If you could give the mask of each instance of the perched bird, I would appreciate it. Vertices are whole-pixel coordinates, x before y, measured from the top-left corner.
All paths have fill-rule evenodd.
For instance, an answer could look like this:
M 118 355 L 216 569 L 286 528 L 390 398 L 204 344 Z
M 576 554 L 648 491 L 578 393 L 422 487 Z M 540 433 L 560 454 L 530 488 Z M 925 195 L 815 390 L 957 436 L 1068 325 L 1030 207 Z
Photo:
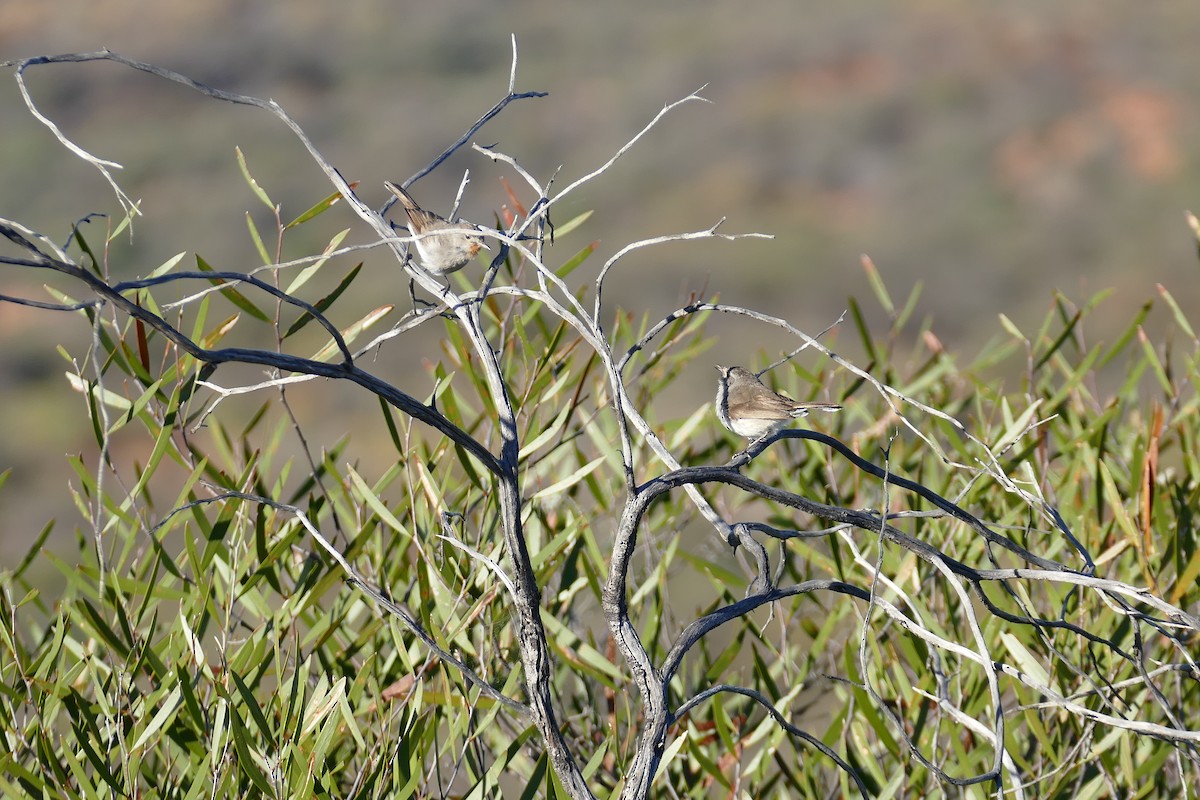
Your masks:
M 481 249 L 491 250 L 484 240 L 477 226 L 466 222 L 450 222 L 435 214 L 421 208 L 405 190 L 395 184 L 385 181 L 385 187 L 398 198 L 408 217 L 410 231 L 415 236 L 414 243 L 423 267 L 435 275 L 443 276 L 461 269 L 475 257 Z
M 715 404 L 718 416 L 723 425 L 735 433 L 754 441 L 767 437 L 785 427 L 795 419 L 806 416 L 810 410 L 836 411 L 842 408 L 838 404 L 819 402 L 800 402 L 772 390 L 762 383 L 756 375 L 741 367 L 725 367 L 718 364 L 717 368 L 721 375 Z

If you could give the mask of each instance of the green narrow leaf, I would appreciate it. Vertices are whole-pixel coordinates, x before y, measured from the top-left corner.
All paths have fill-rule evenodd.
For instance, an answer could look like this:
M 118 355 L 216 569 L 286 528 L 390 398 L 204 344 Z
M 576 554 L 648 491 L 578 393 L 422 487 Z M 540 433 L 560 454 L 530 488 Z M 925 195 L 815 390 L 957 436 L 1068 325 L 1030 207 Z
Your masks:
M 236 158 L 240 170 L 244 178 L 254 194 L 265 206 L 273 212 L 275 211 L 275 205 L 267 194 L 249 172 L 248 165 L 242 150 L 238 147 L 235 147 Z
M 339 679 L 343 688 L 337 707 L 345 726 L 361 751 L 366 751 L 368 747 L 358 722 L 355 718 L 344 689 L 345 683 L 345 678 Z M 328 725 L 326 730 L 331 737 L 335 729 L 333 725 Z
M 685 550 L 679 550 L 679 557 L 689 562 L 697 569 L 704 573 L 711 575 L 722 586 L 737 586 L 745 584 L 745 578 L 740 573 L 736 573 L 715 561 L 706 560 L 690 553 Z
M 266 776 L 260 768 L 252 753 L 248 739 L 248 731 L 239 716 L 235 713 L 230 716 L 231 725 L 230 729 L 238 757 L 237 761 L 242 770 L 265 797 L 274 797 L 275 793 Z
M 330 254 L 334 252 L 351 230 L 347 228 L 335 234 L 327 244 L 322 252 L 322 256 L 301 271 L 294 281 L 286 289 L 287 294 L 293 294 L 300 288 L 328 262 Z
M 556 618 L 552 614 L 542 613 L 542 618 L 549 633 L 554 634 L 550 637 L 552 646 L 564 653 L 581 668 L 598 679 L 607 686 L 615 688 L 615 681 L 623 680 L 623 672 L 594 647 L 579 639 Z
M 1009 423 L 1004 431 L 992 445 L 992 449 L 997 452 L 1004 450 L 1007 446 L 1019 436 L 1025 434 L 1028 427 L 1033 420 L 1035 413 L 1040 406 L 1040 399 L 1029 405 L 1017 418 Z M 1004 405 L 1007 413 L 1007 401 Z
M 598 240 L 590 243 L 569 259 L 561 266 L 555 270 L 555 274 L 561 278 L 566 277 L 583 263 L 597 248 L 599 244 Z
M 1125 506 L 1107 463 L 1100 459 L 1098 464 L 1102 480 L 1103 494 L 1119 526 L 1132 546 L 1136 546 L 1140 539 L 1135 525 Z
M 74 778 L 74 785 L 81 792 L 81 796 L 90 800 L 99 800 L 100 796 L 90 776 L 73 752 L 64 748 L 61 754 Z M 109 786 L 113 796 L 119 797 L 123 794 L 116 782 L 115 776 L 106 767 L 102 770 L 98 765 L 102 765 L 96 752 L 90 743 L 85 740 L 80 742 L 80 747 L 84 754 L 97 770 L 101 777 Z
M 293 220 L 284 226 L 284 230 L 292 228 L 307 222 L 323 213 L 343 198 L 341 192 L 334 192 L 318 202 Z M 356 189 L 359 182 L 352 182 L 349 188 Z
M 474 486 L 480 488 L 484 488 L 484 484 L 476 467 L 474 457 L 467 452 L 461 445 L 455 443 L 453 446 L 459 462 L 462 466 L 469 482 Z
M 200 344 L 207 349 L 211 349 L 225 337 L 236 325 L 240 319 L 241 314 L 236 314 L 224 320 L 200 340 Z
M 1117 355 L 1121 352 L 1138 333 L 1152 306 L 1152 301 L 1147 301 L 1140 309 L 1131 323 L 1125 330 L 1121 337 L 1112 345 L 1097 364 L 1097 368 L 1104 367 Z
M 680 750 L 688 740 L 687 732 L 681 732 L 665 747 L 655 775 L 654 781 L 657 781 L 659 777 L 666 774 L 671 763 Z
M 222 295 L 228 298 L 233 304 L 247 313 L 263 322 L 270 323 L 272 319 L 234 287 L 221 278 L 213 278 L 209 280 L 213 285 L 222 287 L 220 291 Z M 197 253 L 196 259 L 198 270 L 205 272 L 211 272 L 216 271 Z
M 90 398 L 95 398 L 108 407 L 127 413 L 132 407 L 132 403 L 126 398 L 91 381 L 85 381 L 76 373 L 66 372 L 66 378 L 73 389 L 86 395 Z
M 374 513 L 387 525 L 407 539 L 411 537 L 411 533 L 388 508 L 353 467 L 348 467 L 347 469 L 353 485 Z
M 738 753 L 738 745 L 736 733 L 727 706 L 718 699 L 712 704 L 713 714 L 713 721 L 716 725 L 716 732 L 720 737 L 726 753 Z
M 206 294 L 200 301 L 192 327 L 190 338 L 199 343 L 203 332 L 210 306 L 211 295 Z
M 127 212 L 124 216 L 113 228 L 109 236 L 108 241 L 113 241 L 131 224 L 134 217 L 141 214 L 140 209 L 143 202 L 139 199 L 133 203 L 132 207 Z
M 1196 588 L 1197 580 L 1200 576 L 1200 549 L 1192 554 L 1185 567 L 1180 573 L 1171 594 L 1170 598 L 1171 604 L 1178 604 L 1186 594 Z
M 1007 315 L 1000 313 L 998 317 L 1001 326 L 1012 336 L 1022 342 L 1028 343 L 1028 339 L 1018 328 Z
M 1146 359 L 1166 395 L 1172 399 L 1175 395 L 1175 391 L 1168 378 L 1162 363 L 1157 354 L 1152 343 L 1146 335 L 1143 329 L 1139 326 L 1137 333 L 1139 341 Z
M 12 758 L 0 755 L 0 796 L 13 798 L 34 796 L 53 797 L 56 792 L 50 785 Z M 19 783 L 11 783 L 5 777 L 10 776 L 16 779 Z
M 191 676 L 186 672 L 182 663 L 176 666 L 177 687 L 183 699 L 185 707 L 197 731 L 204 731 L 206 727 L 206 720 L 191 683 Z
M 89 600 L 81 599 L 77 606 L 90 625 L 91 630 L 96 634 L 123 658 L 128 657 L 129 653 L 129 645 L 119 637 L 114 630 L 103 618 L 93 604 Z
M 352 283 L 360 272 L 364 262 L 359 262 L 339 283 L 330 293 L 313 304 L 317 311 L 324 313 L 341 295 Z M 288 338 L 303 328 L 314 319 L 313 315 L 306 311 L 286 331 L 283 338 Z M 288 290 L 289 294 L 293 292 L 296 287 L 294 283 Z
M 544 749 L 539 756 L 527 780 L 527 785 L 518 800 L 534 800 L 538 798 L 552 798 L 556 800 L 559 796 L 554 790 L 552 782 L 548 781 L 548 755 Z
M 1046 403 L 1047 408 L 1053 410 L 1088 377 L 1092 374 L 1092 366 L 1097 360 L 1101 354 L 1100 347 L 1095 347 L 1088 354 L 1078 367 L 1074 369 L 1052 397 Z
M 878 360 L 873 339 L 872 338 L 864 315 L 855 297 L 849 297 L 848 302 L 848 307 L 862 345 L 870 363 L 874 363 Z
M 608 455 L 602 455 L 581 467 L 570 475 L 536 492 L 529 500 L 535 500 L 561 493 L 573 486 L 585 478 L 607 459 Z
M 39 534 L 35 539 L 13 574 L 13 578 L 20 578 L 26 570 L 41 553 L 42 547 L 55 525 L 55 520 L 50 520 L 43 528 Z M 6 474 L 11 471 L 6 469 Z
M 125 413 L 115 419 L 107 434 L 111 436 L 141 414 L 151 400 L 156 399 L 163 384 L 163 379 L 159 379 L 147 387 L 138 398 L 131 403 Z
M 231 676 L 243 703 L 249 712 L 266 744 L 270 747 L 275 747 L 275 738 L 271 728 L 254 694 L 235 670 L 229 669 L 227 673 Z M 234 714 L 235 721 L 241 716 Z
M 179 253 L 168 260 L 150 273 L 149 278 L 156 278 L 167 273 L 177 265 L 186 255 L 186 251 Z
M 893 328 L 897 330 L 901 329 L 907 322 L 916 308 L 918 301 L 922 294 L 923 290 L 923 281 L 916 281 L 904 306 L 897 316 Z
M 209 773 L 214 775 L 220 772 L 219 766 L 222 759 L 226 757 L 226 747 L 225 736 L 228 723 L 228 701 L 223 697 L 218 698 L 216 712 L 209 737 Z
M 94 740 L 101 739 L 98 735 L 93 738 L 88 729 L 89 722 L 95 732 L 95 720 L 89 717 L 89 704 L 75 689 L 71 689 L 68 704 L 71 709 L 71 726 L 75 734 L 76 742 L 87 760 L 116 797 L 123 794 L 120 783 L 105 761 L 93 745 Z M 77 774 L 77 778 L 81 778 L 80 787 L 86 790 L 94 789 L 92 783 L 83 776 Z M 88 796 L 98 796 L 91 791 L 87 791 Z M 65 749 L 60 751 L 63 756 L 67 755 Z
M 734 660 L 743 654 L 745 634 L 744 627 L 737 634 L 716 658 L 711 661 L 705 672 L 706 679 L 712 682 L 719 682 L 720 677 Z M 723 705 L 719 702 L 714 702 L 714 706 Z
M 520 449 L 517 460 L 523 460 L 554 438 L 565 423 L 572 410 L 569 405 L 565 405 L 556 417 L 550 424 L 545 426 L 541 433 L 533 439 L 525 443 Z M 539 393 L 539 403 L 546 402 L 550 397 Z
M 254 245 L 264 265 L 271 265 L 274 261 L 267 249 L 250 213 L 246 211 L 245 215 L 246 223 Z
M 705 403 L 696 410 L 691 416 L 684 420 L 677 430 L 671 434 L 669 448 L 674 451 L 685 447 L 695 439 L 696 431 L 705 423 L 709 421 L 709 417 L 713 412 L 709 404 Z
M 181 691 L 177 685 L 163 701 L 161 707 L 132 745 L 131 750 L 136 751 L 141 749 L 150 739 L 154 734 L 158 732 L 175 713 L 179 706 L 181 699 Z
M 529 726 L 515 737 L 507 749 L 490 754 L 493 761 L 488 770 L 479 780 L 474 789 L 486 787 L 492 790 L 499 786 L 499 778 L 514 760 L 518 758 L 527 740 L 533 736 L 536 730 L 533 726 Z M 473 791 L 464 796 L 475 796 Z
M 365 331 L 394 310 L 395 305 L 386 305 L 375 309 L 348 327 L 341 331 L 343 340 L 348 347 Z M 338 344 L 331 339 L 328 344 L 312 356 L 313 360 L 324 361 L 339 353 Z
M 583 777 L 587 779 L 592 777 L 602 764 L 605 756 L 611 750 L 613 743 L 612 739 L 604 739 L 595 749 L 582 771 Z
M 399 432 L 396 426 L 392 408 L 384 398 L 380 396 L 378 400 L 390 438 L 397 453 L 403 454 L 405 451 Z
M 895 317 L 895 305 L 877 268 L 870 257 L 864 255 L 859 259 L 867 278 L 870 286 L 877 300 L 890 317 Z
M 590 218 L 593 214 L 595 210 L 589 210 L 583 212 L 565 223 L 554 228 L 556 239 L 571 232 L 580 226 Z
M 1182 310 L 1170 292 L 1161 284 L 1157 284 L 1157 289 L 1172 311 L 1177 324 L 1195 342 L 1197 337 Z
M 1045 353 L 1040 357 L 1036 361 L 1033 368 L 1035 372 L 1048 362 L 1049 360 L 1070 337 L 1078 325 L 1082 317 L 1082 312 L 1076 312 L 1064 327 L 1062 331 L 1051 344 Z
M 82 226 L 75 226 L 73 237 L 79 247 L 82 253 L 87 256 L 91 263 L 90 266 L 92 271 L 97 275 L 102 277 L 99 267 L 100 261 L 96 257 L 94 252 L 84 237 L 82 230 Z
M 305 708 L 300 727 L 299 740 L 309 736 L 325 718 L 344 698 L 345 690 L 345 677 L 340 677 L 331 685 L 326 685 L 325 681 L 321 681 L 321 686 L 312 694 Z

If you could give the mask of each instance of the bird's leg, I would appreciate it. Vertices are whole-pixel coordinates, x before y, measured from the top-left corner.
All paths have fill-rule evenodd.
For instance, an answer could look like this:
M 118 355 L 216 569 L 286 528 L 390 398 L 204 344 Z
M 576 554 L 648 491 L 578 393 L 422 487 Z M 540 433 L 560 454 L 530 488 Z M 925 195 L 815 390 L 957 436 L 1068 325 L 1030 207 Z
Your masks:
M 771 438 L 778 431 L 773 429 L 769 429 L 764 432 L 750 441 L 742 451 L 737 455 L 739 456 L 748 454 L 758 445 L 762 442 Z
M 426 308 L 432 308 L 437 304 L 417 298 L 415 291 L 415 279 L 410 276 L 409 285 L 409 292 L 414 314 L 419 314 L 418 306 L 422 306 Z
M 414 315 L 419 314 L 418 304 L 427 307 L 434 307 L 433 303 L 418 299 L 415 293 L 415 279 L 410 276 L 408 287 Z M 405 249 L 405 264 L 407 265 L 412 263 L 411 251 Z M 394 234 L 398 227 L 404 227 L 397 225 L 394 221 L 390 221 L 391 228 Z M 404 228 L 405 232 L 411 236 L 411 232 L 408 228 Z
M 760 435 L 749 442 L 745 448 L 734 454 L 733 459 L 735 460 L 747 455 L 753 447 L 765 438 L 765 435 Z

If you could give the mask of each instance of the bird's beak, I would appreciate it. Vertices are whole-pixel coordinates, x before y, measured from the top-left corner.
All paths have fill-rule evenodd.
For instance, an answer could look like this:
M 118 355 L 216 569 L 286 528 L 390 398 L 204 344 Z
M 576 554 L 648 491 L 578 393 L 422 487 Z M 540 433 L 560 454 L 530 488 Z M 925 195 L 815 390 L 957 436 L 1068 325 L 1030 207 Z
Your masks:
M 714 365 L 716 369 L 720 372 L 724 372 L 726 368 L 724 366 L 720 365 Z

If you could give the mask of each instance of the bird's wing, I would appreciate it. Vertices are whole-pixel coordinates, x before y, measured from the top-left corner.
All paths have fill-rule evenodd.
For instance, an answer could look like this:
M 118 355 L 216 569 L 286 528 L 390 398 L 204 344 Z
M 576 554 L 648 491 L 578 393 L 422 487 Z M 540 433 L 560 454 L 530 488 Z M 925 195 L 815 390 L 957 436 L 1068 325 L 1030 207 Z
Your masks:
M 735 387 L 730 389 L 728 401 L 730 405 L 748 404 L 744 407 L 742 416 L 753 419 L 777 419 L 788 414 L 796 406 L 794 402 L 773 392 L 761 384 L 757 386 Z
M 444 227 L 444 221 L 437 215 L 418 207 L 404 207 L 410 223 L 413 232 L 419 234 L 440 226 Z

